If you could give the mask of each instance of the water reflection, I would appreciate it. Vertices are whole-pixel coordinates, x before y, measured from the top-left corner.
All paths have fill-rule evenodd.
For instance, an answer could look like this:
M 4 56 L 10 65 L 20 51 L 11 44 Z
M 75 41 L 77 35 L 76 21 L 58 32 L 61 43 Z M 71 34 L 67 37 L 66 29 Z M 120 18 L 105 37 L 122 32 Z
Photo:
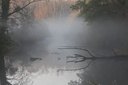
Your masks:
M 96 61 L 91 65 L 90 66 L 88 69 L 90 70 L 88 71 L 86 71 L 85 77 L 90 80 L 94 81 L 101 84 L 102 85 L 127 85 L 128 81 L 127 83 L 128 75 L 128 71 L 127 73 L 128 69 L 127 64 L 128 60 L 124 60 L 126 59 L 122 60 L 105 60 L 99 61 L 101 60 Z M 114 81 L 116 81 L 115 83 L 117 84 L 113 84 Z
M 45 67 L 40 69 L 43 70 L 44 68 L 47 69 L 48 73 L 45 74 L 44 72 L 39 76 L 34 81 L 33 85 L 38 85 L 36 84 L 40 85 L 44 84 L 51 85 L 53 84 L 58 85 L 67 85 L 70 80 L 78 80 L 78 78 L 76 74 L 76 73 L 80 73 L 78 72 L 57 72 L 58 69 L 63 68 L 72 68 L 77 67 L 81 64 L 72 64 L 74 63 L 69 64 L 68 65 L 66 56 L 73 54 L 78 51 L 70 50 L 65 50 L 63 51 L 59 49 L 58 48 L 62 46 L 75 45 L 75 43 L 65 38 L 66 34 L 70 31 L 73 25 L 73 24 L 71 25 L 72 22 L 66 20 L 62 22 L 61 23 L 57 21 L 56 22 L 54 21 L 50 21 L 46 24 L 48 24 L 50 33 L 51 33 L 51 37 L 48 39 L 46 40 L 51 41 L 51 42 L 47 48 L 48 53 L 50 53 L 42 60 L 43 61 L 37 64 Z
M 90 85 L 94 85 L 94 83 L 88 84 L 87 82 L 91 81 L 92 82 L 96 82 L 97 84 L 106 85 L 127 85 L 128 73 L 127 60 L 125 59 L 119 60 L 121 59 L 112 59 L 96 60 L 96 59 L 88 65 L 89 61 L 85 60 L 80 62 L 67 62 L 68 60 L 68 56 L 73 57 L 71 56 L 76 56 L 76 54 L 78 54 L 89 57 L 93 57 L 88 53 L 91 52 L 95 56 L 100 56 L 96 54 L 96 53 L 107 56 L 112 56 L 114 55 L 112 49 L 98 49 L 98 46 L 96 46 L 96 49 L 89 49 L 93 47 L 88 45 L 90 45 L 90 42 L 87 46 L 83 44 L 80 44 L 86 42 L 87 34 L 90 37 L 89 35 L 92 35 L 87 33 L 89 29 L 88 28 L 82 20 L 70 21 L 71 20 L 57 21 L 52 21 L 52 20 L 45 22 L 48 26 L 47 30 L 48 29 L 50 33 L 50 36 L 37 43 L 37 44 L 33 46 L 29 46 L 32 47 L 27 49 L 24 51 L 32 49 L 33 48 L 32 52 L 26 51 L 29 52 L 27 53 L 33 55 L 19 60 L 23 60 L 23 62 L 19 61 L 15 62 L 21 65 L 24 67 L 24 71 L 29 73 L 33 76 L 35 76 L 36 77 L 32 77 L 33 83 L 33 85 L 39 85 L 46 84 L 50 85 L 54 84 L 57 85 L 61 85 L 59 84 L 65 85 L 73 83 L 82 85 L 85 84 Z M 61 48 L 66 46 L 76 46 L 80 48 L 86 48 L 89 52 L 80 50 L 78 49 L 68 49 L 62 50 L 57 48 Z M 72 72 L 66 71 L 60 71 L 59 75 L 57 71 L 59 69 L 72 69 L 76 68 L 77 69 L 88 66 L 86 69 L 82 69 L 82 71 L 70 71 Z M 21 56 L 24 54 L 20 52 Z M 43 48 L 46 51 L 42 51 Z M 95 38 L 91 38 L 92 40 Z M 101 40 L 97 41 L 100 42 L 100 41 Z M 97 44 L 100 45 L 100 43 Z M 37 49 L 36 51 L 34 50 Z M 24 62 L 25 64 L 22 63 Z
M 76 76 L 76 72 L 66 72 L 58 76 L 56 73 L 56 70 L 49 70 L 48 74 L 43 74 L 37 77 L 34 81 L 33 85 L 40 85 L 44 84 L 49 85 L 54 85 L 52 84 L 57 85 L 61 85 L 59 84 L 63 85 L 67 85 L 70 80 L 78 80 L 78 77 Z
M 75 46 L 75 43 L 71 41 L 66 38 L 66 35 L 70 33 L 70 31 L 74 28 L 74 24 L 76 24 L 76 21 L 65 20 L 60 23 L 59 21 L 55 21 L 49 20 L 51 21 L 47 21 L 46 23 L 47 30 L 49 30 L 49 36 L 46 37 L 36 43 L 28 44 L 26 45 L 21 43 L 17 48 L 17 50 L 13 52 L 11 56 L 15 56 L 13 58 L 15 62 L 14 61 L 13 67 L 17 68 L 18 69 L 16 73 L 12 76 L 18 78 L 18 79 L 16 82 L 13 78 L 13 82 L 12 80 L 11 83 L 24 83 L 30 85 L 33 83 L 33 85 L 37 85 L 46 84 L 50 85 L 53 84 L 59 85 L 60 84 L 67 85 L 70 80 L 78 80 L 78 78 L 75 74 L 80 72 L 59 72 L 58 74 L 57 70 L 63 68 L 75 68 L 81 66 L 81 64 L 67 63 L 67 56 L 74 54 L 77 52 L 78 53 L 77 51 L 73 50 L 62 50 L 58 49 L 59 47 L 64 46 Z M 24 36 L 24 34 L 22 37 L 20 32 L 13 35 L 13 36 L 19 40 L 24 41 L 22 40 Z M 45 33 L 40 31 L 45 31 L 46 29 L 42 27 L 42 28 L 31 30 L 34 31 L 36 30 L 37 34 L 39 33 Z M 28 39 L 34 39 L 39 35 L 35 36 L 34 34 L 34 38 L 28 35 Z M 30 79 L 32 81 L 28 82 L 26 78 Z M 34 27 L 38 28 L 39 26 L 37 25 Z M 30 35 L 33 35 L 32 33 L 30 31 Z M 10 77 L 11 79 L 11 75 L 7 77 Z M 27 38 L 26 36 L 25 40 Z M 43 20 L 42 22 L 44 23 Z M 44 30 L 39 30 L 42 29 Z M 21 79 L 24 78 L 23 80 Z M 29 33 L 27 34 L 29 35 Z M 40 35 L 42 34 L 38 34 Z M 27 76 L 24 76 L 25 75 Z M 19 81 L 21 82 L 18 82 Z

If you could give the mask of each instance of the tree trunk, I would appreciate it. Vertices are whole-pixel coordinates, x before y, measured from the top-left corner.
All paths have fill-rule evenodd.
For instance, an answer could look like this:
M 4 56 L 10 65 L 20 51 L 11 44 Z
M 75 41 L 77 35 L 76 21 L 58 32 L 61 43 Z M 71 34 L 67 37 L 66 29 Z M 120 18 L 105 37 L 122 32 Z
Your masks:
M 6 36 L 7 28 L 7 24 L 8 16 L 9 8 L 10 0 L 2 0 L 2 5 L 1 9 L 2 7 L 1 19 L 0 32 L 1 37 L 2 35 Z M 6 74 L 5 65 L 4 56 L 4 52 L 1 51 L 0 54 L 0 81 L 1 85 L 7 85 Z M 6 47 L 3 43 L 8 41 L 5 41 L 7 39 L 4 39 L 0 38 L 0 39 L 2 43 L 0 43 L 1 47 L 0 45 L 1 48 L 0 49 L 2 50 L 6 49 Z M 2 41 L 3 39 L 4 41 Z
M 4 56 L 2 55 L 0 55 L 0 81 L 1 85 L 6 85 L 7 80 L 6 79 L 6 74 L 5 65 Z
M 2 0 L 2 21 L 3 19 L 6 25 L 7 18 L 8 20 L 8 16 L 9 8 L 10 0 Z

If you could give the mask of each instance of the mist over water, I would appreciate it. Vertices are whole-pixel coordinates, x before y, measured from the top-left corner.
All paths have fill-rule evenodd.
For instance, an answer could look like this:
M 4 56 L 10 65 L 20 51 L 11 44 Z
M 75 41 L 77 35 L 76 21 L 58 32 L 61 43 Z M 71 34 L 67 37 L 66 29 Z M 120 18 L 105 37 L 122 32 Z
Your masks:
M 47 48 L 48 55 L 45 56 L 47 57 L 45 57 L 43 62 L 43 59 L 41 64 L 47 67 L 51 67 L 64 68 L 62 67 L 72 68 L 80 66 L 80 64 L 76 64 L 72 63 L 68 64 L 67 62 L 67 58 L 66 57 L 70 55 L 72 55 L 79 52 L 76 51 L 78 50 L 63 50 L 57 49 L 63 46 L 77 46 L 77 44 L 73 41 L 67 38 L 68 37 L 67 35 L 72 33 L 73 32 L 77 32 L 79 28 L 78 29 L 76 28 L 80 26 L 80 27 L 82 26 L 81 22 L 78 22 L 82 20 L 77 21 L 79 20 L 62 19 L 58 19 L 60 20 L 50 20 L 46 21 L 47 26 L 48 24 L 48 28 L 50 35 L 50 37 L 46 38 L 46 41 L 43 41 L 47 43 L 50 42 Z M 78 25 L 79 23 L 79 26 Z
M 70 80 L 78 80 L 78 76 L 75 74 L 79 72 L 60 72 L 59 75 L 61 76 L 57 77 L 58 75 L 57 70 L 63 68 L 77 68 L 81 66 L 82 66 L 83 63 L 77 64 L 71 63 L 67 63 L 67 56 L 72 55 L 76 53 L 80 53 L 76 50 L 63 50 L 57 49 L 63 46 L 77 46 L 77 44 L 73 41 L 69 39 L 68 38 L 68 34 L 79 31 L 78 28 L 82 29 L 82 26 L 84 22 L 82 24 L 81 22 L 83 21 L 79 20 L 61 19 L 58 20 L 41 20 L 40 22 L 36 22 L 29 26 L 27 26 L 27 29 L 20 29 L 14 30 L 12 34 L 12 38 L 18 43 L 15 48 L 10 54 L 10 56 L 14 56 L 12 58 L 14 61 L 13 67 L 16 68 L 18 68 L 19 71 L 15 74 L 11 74 L 14 75 L 18 75 L 18 72 L 23 69 L 25 72 L 26 74 L 26 71 L 33 74 L 33 73 L 40 74 L 42 75 L 38 76 L 37 75 L 37 79 L 33 79 L 35 83 L 32 85 L 36 85 L 38 83 L 36 83 L 37 81 L 41 83 L 39 85 L 45 84 L 49 82 L 53 82 L 56 84 L 56 82 L 55 81 L 58 81 L 58 79 L 62 79 L 62 81 L 58 83 L 58 85 L 62 83 L 63 81 L 63 85 L 67 85 Z M 47 82 L 44 82 L 40 79 L 43 78 L 47 76 L 49 78 L 55 77 L 55 79 L 54 81 L 50 80 L 48 78 Z M 35 58 L 39 58 L 35 60 L 33 60 Z M 62 74 L 64 75 L 60 75 L 60 73 Z
M 17 44 L 15 50 L 11 52 L 10 56 L 12 56 L 16 63 L 23 65 L 26 67 L 30 67 L 35 65 L 34 64 L 39 67 L 44 66 L 42 67 L 51 68 L 58 67 L 56 68 L 76 66 L 77 68 L 77 65 L 73 65 L 71 62 L 71 65 L 66 63 L 67 61 L 66 56 L 72 55 L 76 53 L 78 51 L 74 50 L 63 50 L 57 49 L 63 46 L 77 46 L 76 42 L 75 42 L 68 38 L 69 37 L 70 37 L 72 33 L 80 33 L 82 28 L 83 30 L 85 25 L 83 21 L 79 19 L 77 20 L 68 19 L 62 18 L 63 19 L 55 20 L 40 20 L 39 22 L 35 22 L 31 25 L 29 26 L 28 24 L 27 29 L 23 28 L 24 29 L 17 29 L 13 31 L 12 37 L 15 41 L 15 42 L 19 44 Z M 43 60 L 36 60 L 32 62 L 31 59 L 32 58 L 40 58 Z M 31 71 L 29 70 L 31 73 L 32 71 L 31 69 Z
M 14 32 L 13 37 L 14 38 L 21 44 L 17 46 L 17 47 L 16 51 L 12 52 L 13 59 L 14 59 L 17 66 L 20 65 L 24 67 L 28 72 L 33 73 L 42 74 L 36 78 L 38 79 L 34 79 L 34 84 L 32 85 L 37 85 L 37 82 L 39 85 L 46 84 L 50 85 L 53 83 L 47 83 L 52 81 L 50 80 L 45 78 L 52 78 L 52 76 L 55 80 L 51 82 L 56 84 L 55 81 L 61 81 L 58 79 L 62 79 L 62 81 L 57 83 L 59 84 L 58 85 L 62 83 L 63 81 L 63 85 L 67 85 L 67 83 L 71 80 L 77 80 L 79 79 L 76 73 L 82 73 L 78 71 L 74 72 L 62 72 L 63 75 L 57 77 L 58 75 L 56 71 L 58 70 L 56 69 L 75 68 L 79 68 L 87 66 L 87 65 L 89 61 L 85 62 L 75 63 L 67 63 L 67 56 L 74 56 L 74 54 L 79 54 L 90 57 L 90 56 L 87 52 L 74 49 L 68 49 L 62 50 L 57 48 L 61 48 L 64 46 L 75 46 L 88 49 L 91 53 L 97 56 L 95 53 L 105 56 L 110 56 L 114 55 L 112 50 L 114 50 L 119 54 L 125 55 L 127 53 L 118 51 L 118 49 L 126 49 L 126 44 L 124 40 L 123 39 L 127 32 L 121 31 L 120 28 L 126 26 L 119 25 L 120 22 L 111 21 L 106 23 L 104 22 L 101 24 L 98 22 L 90 26 L 85 22 L 81 19 L 67 19 L 61 18 L 63 19 L 55 20 L 42 20 L 39 22 L 34 24 L 29 31 L 24 31 L 28 34 L 27 35 L 23 35 L 22 30 L 21 31 L 17 30 Z M 117 85 L 121 85 L 121 84 L 125 85 L 128 83 L 127 80 L 128 79 L 127 74 L 128 67 L 127 66 L 127 60 L 96 60 L 86 69 L 85 70 L 85 74 L 83 75 L 87 80 L 92 81 L 93 81 L 102 85 L 114 85 L 113 82 L 117 81 Z M 31 58 L 39 58 L 39 59 L 32 61 L 31 62 Z M 40 79 L 47 80 L 47 82 L 42 83 L 44 82 Z M 64 79 L 69 78 L 66 80 Z
M 81 31 L 75 34 L 75 33 L 70 34 L 73 36 L 68 37 L 72 40 L 78 44 L 76 45 L 80 45 L 87 49 L 94 55 L 100 57 L 105 57 L 103 56 L 109 57 L 117 55 L 127 55 L 128 50 L 127 49 L 127 36 L 126 38 L 127 32 L 128 32 L 126 22 L 128 21 L 124 21 L 119 19 L 115 20 L 109 19 L 107 20 L 97 21 L 92 24 L 90 27 L 90 25 L 86 25 L 85 24 L 84 29 L 80 30 Z M 85 78 L 86 79 L 92 81 L 93 81 L 102 85 L 127 85 L 128 81 L 127 83 L 128 76 L 126 75 L 128 74 L 127 69 L 128 69 L 127 64 L 128 64 L 127 62 L 128 60 L 122 58 L 122 59 L 104 60 L 96 60 L 85 70 L 85 74 L 83 74 Z M 115 54 L 113 53 L 114 51 L 115 53 Z M 84 56 L 86 54 L 85 52 Z M 83 66 L 85 65 L 84 63 Z

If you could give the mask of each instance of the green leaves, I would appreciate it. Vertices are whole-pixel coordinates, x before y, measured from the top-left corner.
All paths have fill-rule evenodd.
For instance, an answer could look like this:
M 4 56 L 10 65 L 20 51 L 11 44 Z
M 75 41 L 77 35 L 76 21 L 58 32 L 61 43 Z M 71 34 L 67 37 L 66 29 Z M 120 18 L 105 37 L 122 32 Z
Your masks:
M 93 21 L 97 19 L 100 19 L 106 17 L 112 18 L 115 17 L 119 18 L 126 17 L 128 16 L 128 9 L 127 11 L 128 7 L 128 1 L 126 0 L 90 0 L 87 4 L 87 1 L 85 0 L 78 0 L 75 5 L 73 5 L 70 7 L 74 10 L 80 10 L 80 16 L 85 17 L 86 20 L 89 21 Z

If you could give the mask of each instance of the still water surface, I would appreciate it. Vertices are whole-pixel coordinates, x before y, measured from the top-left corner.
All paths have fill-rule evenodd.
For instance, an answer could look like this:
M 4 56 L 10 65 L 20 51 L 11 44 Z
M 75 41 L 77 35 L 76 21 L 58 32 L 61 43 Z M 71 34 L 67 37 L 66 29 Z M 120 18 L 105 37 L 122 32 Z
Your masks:
M 87 53 L 87 52 L 74 49 L 68 49 L 62 50 L 57 48 L 59 48 L 65 46 L 77 46 L 83 48 L 88 48 L 82 44 L 80 43 L 84 43 L 86 40 L 86 35 L 85 37 L 86 32 L 88 35 L 88 28 L 85 23 L 81 20 L 77 20 L 71 21 L 73 20 L 53 21 L 51 20 L 46 22 L 48 29 L 50 33 L 50 36 L 48 37 L 40 43 L 46 44 L 46 48 L 47 54 L 44 55 L 42 52 L 41 56 L 42 60 L 40 61 L 36 61 L 31 64 L 32 68 L 30 69 L 28 68 L 26 69 L 30 71 L 28 72 L 34 72 L 34 69 L 36 69 L 35 71 L 36 77 L 33 78 L 33 85 L 68 85 L 68 82 L 70 82 L 70 80 L 79 81 L 79 77 L 75 74 L 82 74 L 83 78 L 87 81 L 92 81 L 98 83 L 96 84 L 105 85 L 127 85 L 128 83 L 128 60 L 124 59 L 120 60 L 113 59 L 115 60 L 96 60 L 92 62 L 86 70 L 82 73 L 83 71 L 74 71 L 68 72 L 70 71 L 62 72 L 58 73 L 57 70 L 60 69 L 79 68 L 87 66 L 87 65 L 89 62 L 90 61 L 85 62 L 75 63 L 67 63 L 67 56 L 72 56 L 75 54 L 80 54 L 85 56 L 89 56 Z M 111 50 L 109 51 L 104 49 L 91 51 L 93 50 L 91 49 L 87 49 L 91 52 L 94 53 L 94 51 L 98 53 L 103 55 L 107 55 L 112 54 Z M 40 46 L 43 44 L 39 44 L 38 47 L 44 47 Z M 93 43 L 94 45 L 97 43 Z

